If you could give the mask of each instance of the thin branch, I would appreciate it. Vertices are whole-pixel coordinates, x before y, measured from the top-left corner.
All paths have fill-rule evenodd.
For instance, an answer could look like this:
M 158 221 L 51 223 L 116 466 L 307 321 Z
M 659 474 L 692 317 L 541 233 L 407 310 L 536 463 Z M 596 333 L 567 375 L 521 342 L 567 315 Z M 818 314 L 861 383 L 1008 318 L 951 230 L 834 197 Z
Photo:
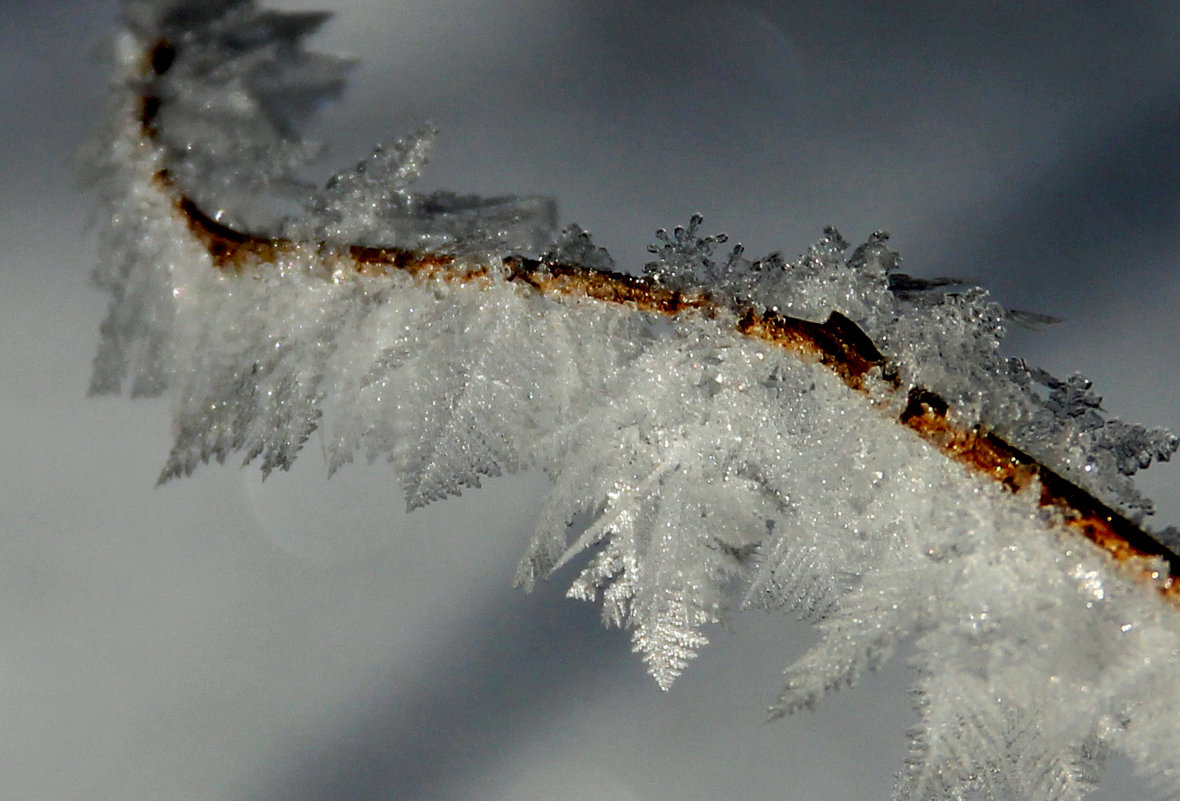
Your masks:
M 526 285 L 546 297 L 611 303 L 671 318 L 687 312 L 734 320 L 734 329 L 741 334 L 785 349 L 806 360 L 823 364 L 853 389 L 867 396 L 874 382 L 899 394 L 903 386 L 897 367 L 886 360 L 868 335 L 855 322 L 834 311 L 823 324 L 799 319 L 721 298 L 704 288 L 685 291 L 668 288 L 652 278 L 510 255 L 503 258 L 496 272 L 509 282 Z M 1013 493 L 1039 491 L 1039 504 L 1065 528 L 1090 540 L 1120 561 L 1142 560 L 1139 570 L 1172 602 L 1180 605 L 1180 556 L 1124 516 L 985 427 L 960 428 L 951 421 L 948 401 L 927 389 L 912 387 L 897 421 L 955 461 L 998 482 Z M 263 269 L 299 249 L 314 248 L 332 265 L 367 277 L 403 272 L 429 281 L 468 282 L 487 280 L 491 269 L 460 263 L 453 255 L 384 247 L 305 242 L 259 236 L 226 226 L 203 212 L 197 203 L 180 192 L 166 169 L 155 174 L 157 188 L 171 198 L 177 215 L 206 250 L 215 269 L 237 274 Z M 145 141 L 158 146 L 158 118 L 163 100 L 150 87 L 169 70 L 177 55 L 177 45 L 161 39 L 143 57 L 147 87 L 139 101 L 139 126 Z M 1168 576 L 1162 576 L 1153 566 L 1160 558 L 1168 564 Z

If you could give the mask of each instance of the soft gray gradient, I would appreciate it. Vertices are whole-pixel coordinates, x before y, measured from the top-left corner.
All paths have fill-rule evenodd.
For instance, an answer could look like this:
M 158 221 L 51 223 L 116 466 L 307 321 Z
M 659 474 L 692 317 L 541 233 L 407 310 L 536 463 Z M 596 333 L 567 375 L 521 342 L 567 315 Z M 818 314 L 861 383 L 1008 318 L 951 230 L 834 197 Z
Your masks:
M 389 468 L 354 466 L 327 482 L 314 439 L 296 471 L 261 482 L 254 472 L 219 466 L 158 490 L 151 487 L 169 444 L 168 402 L 83 397 L 105 299 L 85 281 L 96 254 L 70 156 L 97 118 L 105 73 L 91 52 L 113 25 L 117 4 L 18 1 L 0 11 L 3 140 L 0 287 L 0 446 L 0 799 L 120 801 L 305 801 L 401 799 L 884 799 L 904 754 L 909 711 L 903 660 L 811 713 L 763 726 L 779 670 L 813 640 L 804 627 L 774 615 L 741 614 L 666 696 L 645 676 L 623 633 L 600 631 L 592 608 L 561 599 L 560 579 L 530 598 L 507 588 L 544 486 L 534 475 L 497 480 L 478 493 L 406 516 Z M 684 223 L 694 211 L 757 254 L 780 248 L 792 256 L 834 223 L 852 240 L 889 227 L 911 273 L 963 275 L 991 286 L 1002 303 L 1067 318 L 1046 331 L 1014 333 L 1011 350 L 1062 374 L 1079 369 L 1094 377 L 1113 414 L 1180 430 L 1176 303 L 1180 294 L 1180 10 L 1167 3 L 890 4 L 745 2 L 370 2 L 338 3 L 339 16 L 320 41 L 361 58 L 349 94 L 314 126 L 338 166 L 430 118 L 444 133 L 427 185 L 480 193 L 549 193 L 627 268 L 643 264 L 653 228 Z M 1175 471 L 1163 466 L 1145 484 L 1159 500 L 1161 523 L 1180 523 Z M 1144 787 L 1117 765 L 1099 798 L 1145 798 Z

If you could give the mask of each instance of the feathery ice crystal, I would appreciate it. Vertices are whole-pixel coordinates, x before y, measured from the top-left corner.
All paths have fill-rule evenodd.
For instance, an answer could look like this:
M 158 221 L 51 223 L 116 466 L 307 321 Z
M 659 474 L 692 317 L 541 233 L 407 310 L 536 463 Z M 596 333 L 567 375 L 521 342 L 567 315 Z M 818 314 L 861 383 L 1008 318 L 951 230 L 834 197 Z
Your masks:
M 346 62 L 301 48 L 326 15 L 265 12 L 248 0 L 204 2 L 129 0 L 118 42 L 110 117 L 90 153 L 109 224 L 97 281 L 114 295 L 94 369 L 93 392 L 173 393 L 176 440 L 161 481 L 238 452 L 265 471 L 289 466 L 314 429 L 325 431 L 332 470 L 360 455 L 394 462 L 410 507 L 445 498 L 500 472 L 540 468 L 554 485 L 515 580 L 526 589 L 572 559 L 586 560 L 568 595 L 602 603 L 605 622 L 628 629 L 655 681 L 667 688 L 734 605 L 788 608 L 817 622 L 821 642 L 790 668 L 775 713 L 808 707 L 885 661 L 903 637 L 916 640 L 920 718 L 896 797 L 1081 799 L 1107 753 L 1121 752 L 1172 792 L 1179 791 L 1180 618 L 1172 578 L 1180 559 L 1139 527 L 1152 508 L 1132 487 L 1130 475 L 1177 450 L 1173 435 L 1105 418 L 1086 378 L 1058 378 L 999 353 L 1007 314 L 980 289 L 904 275 L 882 232 L 853 250 L 834 228 L 793 261 L 775 253 L 756 259 L 701 229 L 702 219 L 658 234 L 641 278 L 614 272 L 615 260 L 576 225 L 556 232 L 554 205 L 544 198 L 482 198 L 412 191 L 436 133 L 429 127 L 384 148 L 316 190 L 294 177 L 315 149 L 292 133 L 299 119 L 341 86 Z

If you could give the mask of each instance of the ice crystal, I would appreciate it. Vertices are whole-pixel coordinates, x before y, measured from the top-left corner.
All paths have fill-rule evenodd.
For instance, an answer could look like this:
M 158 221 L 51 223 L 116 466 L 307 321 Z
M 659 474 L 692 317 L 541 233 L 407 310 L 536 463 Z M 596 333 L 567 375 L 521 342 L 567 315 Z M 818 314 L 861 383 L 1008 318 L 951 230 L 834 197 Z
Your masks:
M 569 224 L 542 257 L 543 261 L 552 264 L 567 264 L 578 265 L 602 271 L 613 271 L 616 265 L 614 260 L 607 250 L 594 244 L 589 233 L 576 224 Z
M 310 215 L 317 227 L 311 232 L 291 231 L 293 235 L 317 236 L 332 242 L 372 244 L 375 238 L 388 235 L 386 231 L 390 217 L 407 214 L 413 199 L 408 187 L 418 178 L 429 159 L 430 151 L 439 132 L 429 125 L 387 147 L 379 145 L 368 158 L 349 170 L 338 173 L 328 181 L 324 190 L 315 194 L 309 201 Z M 380 244 L 403 244 L 384 241 Z
M 715 246 L 727 242 L 727 234 L 701 235 L 697 234 L 704 217 L 694 213 L 687 227 L 677 226 L 670 233 L 665 229 L 659 229 L 656 233 L 657 242 L 649 245 L 647 250 L 658 258 L 644 265 L 644 273 L 666 284 L 679 287 L 710 285 L 719 281 L 723 275 L 723 268 L 712 259 Z
M 123 41 L 131 60 L 151 51 L 153 71 L 167 74 L 168 80 L 147 86 L 145 95 L 156 116 L 149 122 L 172 175 L 201 206 L 218 218 L 262 229 L 271 229 L 284 208 L 302 196 L 307 187 L 295 177 L 298 169 L 319 152 L 319 148 L 292 135 L 297 125 L 308 112 L 341 89 L 348 62 L 337 57 L 311 52 L 301 47 L 301 41 L 320 27 L 330 15 L 321 12 L 281 13 L 259 10 L 253 3 L 228 0 L 200 5 L 181 2 L 151 2 L 146 0 L 126 3 L 124 15 L 132 41 Z M 145 83 L 142 74 L 129 69 L 125 74 L 129 88 Z M 156 42 L 168 43 L 153 51 Z
M 322 15 L 263 13 L 249 1 L 127 3 L 111 122 L 94 148 L 98 190 L 108 208 L 107 261 L 96 276 L 113 297 L 94 371 L 94 392 L 119 392 L 130 375 L 132 394 L 173 393 L 175 440 L 162 480 L 237 454 L 267 471 L 289 467 L 313 431 L 322 430 L 332 470 L 359 457 L 393 461 L 411 508 L 478 486 L 485 477 L 533 466 L 554 483 L 515 580 L 527 589 L 567 563 L 582 562 L 568 595 L 602 604 L 604 622 L 627 629 L 657 683 L 667 689 L 736 604 L 786 609 L 815 621 L 821 640 L 789 669 L 774 714 L 811 706 L 881 664 L 907 639 L 915 642 L 920 714 L 897 798 L 1082 798 L 1106 753 L 1124 753 L 1175 791 L 1180 768 L 1180 729 L 1172 708 L 1180 678 L 1180 617 L 1159 592 L 1170 566 L 1141 557 L 1122 563 L 1066 528 L 1065 512 L 1042 509 L 1037 484 L 1019 493 L 963 465 L 901 423 L 927 413 L 964 437 L 1004 436 L 1016 446 L 1009 463 L 1027 465 L 1026 453 L 1091 493 L 1136 520 L 1151 510 L 1128 476 L 1177 450 L 1175 436 L 1107 418 L 1086 378 L 1059 379 L 1000 353 L 1008 313 L 985 292 L 948 278 L 908 277 L 880 231 L 854 250 L 834 227 L 796 259 L 714 253 L 726 237 L 701 234 L 702 218 L 657 234 L 645 280 L 613 274 L 614 260 L 575 225 L 556 236 L 552 202 L 539 198 L 484 199 L 411 190 L 436 133 L 423 127 L 313 191 L 290 176 L 311 149 L 291 133 L 297 118 L 338 85 L 344 62 L 304 51 L 299 40 L 323 21 Z M 819 338 L 816 352 L 749 335 L 788 323 Z M 260 189 L 284 202 L 257 202 Z
M 482 198 L 443 192 L 420 194 L 410 191 L 428 160 L 438 130 L 428 125 L 388 146 L 378 146 L 367 159 L 331 178 L 323 190 L 313 194 L 307 202 L 307 215 L 288 220 L 285 233 L 293 238 L 321 240 L 334 243 L 371 245 L 440 251 L 445 250 L 492 248 L 507 252 L 537 253 L 550 240 L 555 225 L 556 213 L 553 201 L 546 198 Z

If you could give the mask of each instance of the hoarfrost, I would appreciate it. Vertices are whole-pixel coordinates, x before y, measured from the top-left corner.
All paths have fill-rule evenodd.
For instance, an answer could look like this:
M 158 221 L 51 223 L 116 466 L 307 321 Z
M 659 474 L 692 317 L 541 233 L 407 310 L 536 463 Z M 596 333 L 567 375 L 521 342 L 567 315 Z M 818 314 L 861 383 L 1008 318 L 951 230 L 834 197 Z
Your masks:
M 569 224 L 561 233 L 542 257 L 542 261 L 549 264 L 564 264 L 577 265 L 605 272 L 613 271 L 616 265 L 614 259 L 607 250 L 594 244 L 589 233 L 576 224 Z
M 286 235 L 296 239 L 312 239 L 347 245 L 354 244 L 438 251 L 493 249 L 507 253 L 538 253 L 552 237 L 556 224 L 556 209 L 552 199 L 507 197 L 487 199 L 444 192 L 418 194 L 409 190 L 428 161 L 438 131 L 429 125 L 388 147 L 378 146 L 366 160 L 332 177 L 323 190 L 313 194 L 307 203 L 307 214 L 287 221 Z
M 127 2 L 123 13 L 135 58 L 150 51 L 152 73 L 168 76 L 166 81 L 146 81 L 137 64 L 128 64 L 123 77 L 130 101 L 139 89 L 149 101 L 155 116 L 147 122 L 164 154 L 168 170 L 185 191 L 216 219 L 271 233 L 285 208 L 297 202 L 308 188 L 296 175 L 321 149 L 292 135 L 296 127 L 313 108 L 342 89 L 349 61 L 305 50 L 300 43 L 331 16 L 322 12 L 282 13 L 261 11 L 250 2 L 225 2 L 200 5 L 178 2 Z M 168 42 L 166 47 L 153 49 L 158 42 Z
M 834 227 L 793 262 L 776 253 L 754 260 L 738 245 L 723 258 L 714 253 L 727 237 L 701 234 L 702 218 L 657 234 L 644 291 L 705 291 L 717 300 L 703 312 L 688 307 L 669 317 L 627 302 L 541 291 L 546 281 L 614 269 L 614 260 L 575 225 L 555 237 L 553 203 L 541 198 L 480 198 L 411 192 L 435 133 L 425 127 L 312 191 L 290 177 L 311 149 L 291 134 L 295 118 L 338 85 L 344 62 L 304 52 L 298 41 L 324 17 L 261 12 L 246 0 L 218 4 L 128 2 L 111 122 L 95 148 L 98 190 L 108 208 L 107 261 L 95 275 L 112 296 L 91 390 L 151 395 L 172 387 L 176 438 L 162 481 L 236 454 L 268 471 L 288 468 L 314 430 L 323 430 L 332 471 L 360 456 L 394 462 L 410 508 L 458 493 L 500 473 L 536 466 L 554 483 L 515 580 L 527 589 L 568 562 L 585 560 L 568 595 L 602 603 L 605 623 L 625 628 L 661 688 L 672 683 L 735 604 L 787 609 L 815 621 L 822 639 L 789 669 L 773 715 L 808 707 L 884 662 L 907 637 L 915 640 L 920 713 L 897 798 L 1082 798 L 1106 753 L 1123 753 L 1177 791 L 1180 731 L 1170 702 L 1180 684 L 1180 618 L 1137 569 L 1167 576 L 1163 562 L 1120 566 L 1038 506 L 1036 490 L 1017 494 L 961 466 L 896 421 L 910 389 L 938 393 L 960 430 L 994 431 L 1122 512 L 1138 518 L 1151 511 L 1128 477 L 1177 450 L 1173 434 L 1107 419 L 1086 378 L 1059 379 L 1000 353 L 1008 313 L 985 292 L 952 279 L 908 277 L 881 231 L 853 250 Z M 853 388 L 826 365 L 737 332 L 752 310 L 820 322 L 839 312 L 883 353 Z M 452 278 L 345 269 L 352 247 L 445 251 Z M 203 240 L 178 193 L 209 213 L 209 226 L 249 224 L 268 244 L 231 265 Z M 251 199 L 260 191 L 304 202 L 293 218 Z M 527 254 L 540 257 L 529 281 L 519 280 Z
M 657 242 L 649 245 L 647 250 L 658 258 L 644 265 L 644 272 L 658 281 L 677 288 L 714 285 L 724 277 L 723 268 L 712 259 L 715 246 L 727 242 L 727 234 L 699 235 L 698 231 L 703 220 L 701 215 L 693 214 L 687 227 L 677 226 L 670 233 L 665 229 L 659 229 L 656 233 Z

